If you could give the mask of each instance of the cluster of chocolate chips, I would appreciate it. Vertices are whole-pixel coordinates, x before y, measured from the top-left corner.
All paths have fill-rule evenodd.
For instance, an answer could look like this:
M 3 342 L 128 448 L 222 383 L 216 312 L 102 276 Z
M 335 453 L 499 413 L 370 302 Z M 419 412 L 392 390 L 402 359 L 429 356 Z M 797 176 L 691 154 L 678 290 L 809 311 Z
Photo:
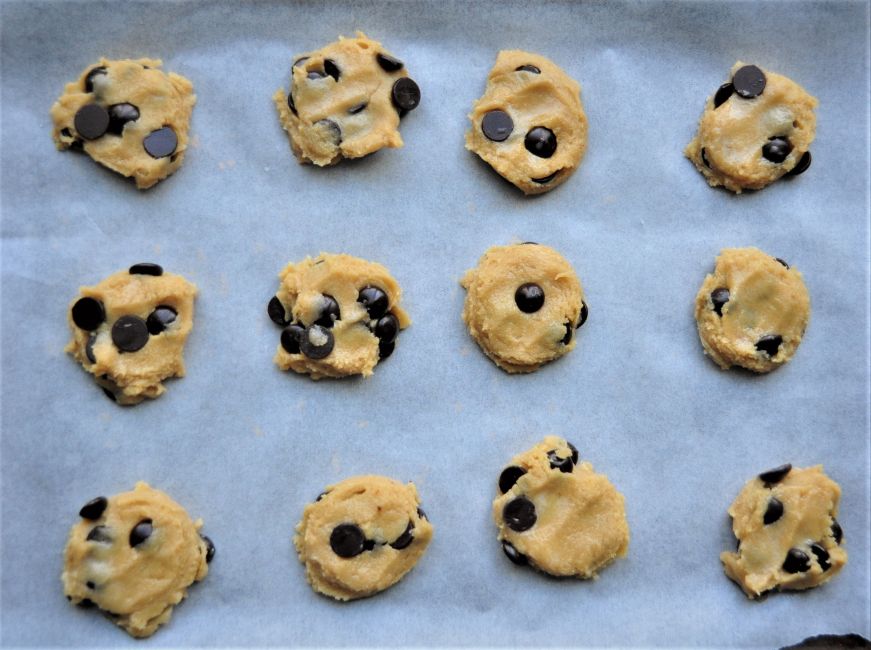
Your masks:
M 543 289 L 537 283 L 523 283 L 515 292 L 515 303 L 520 311 L 527 314 L 535 313 L 543 307 L 545 300 L 545 294 Z M 573 336 L 573 329 L 580 328 L 586 321 L 588 317 L 588 306 L 583 300 L 577 325 L 573 325 L 570 321 L 566 321 L 564 325 L 566 332 L 561 342 L 567 346 L 571 341 Z
M 83 140 L 93 141 L 106 135 L 121 136 L 126 125 L 139 119 L 140 113 L 139 108 L 129 103 L 114 104 L 107 107 L 97 101 L 100 95 L 99 86 L 109 76 L 106 66 L 98 66 L 89 71 L 84 80 L 84 92 L 95 95 L 95 101 L 80 107 L 74 118 L 74 127 L 78 137 Z M 175 152 L 178 142 L 177 135 L 171 127 L 165 126 L 152 132 L 143 139 L 143 147 L 150 156 L 156 159 L 172 156 Z M 66 128 L 61 131 L 64 136 L 69 137 L 73 135 Z
M 344 523 L 335 527 L 330 536 L 330 546 L 335 554 L 343 558 L 352 558 L 364 552 L 373 550 L 377 544 L 387 544 L 387 542 L 377 542 L 373 540 L 366 539 L 362 530 L 356 524 Z M 406 548 L 412 543 L 414 537 L 413 532 L 414 524 L 410 520 L 405 531 L 393 541 L 389 543 L 390 547 L 400 551 Z

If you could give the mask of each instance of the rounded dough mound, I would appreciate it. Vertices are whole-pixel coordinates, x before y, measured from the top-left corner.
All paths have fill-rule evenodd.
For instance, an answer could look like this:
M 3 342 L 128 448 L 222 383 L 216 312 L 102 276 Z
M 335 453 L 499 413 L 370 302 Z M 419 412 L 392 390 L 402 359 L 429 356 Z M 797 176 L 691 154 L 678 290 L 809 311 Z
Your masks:
M 389 588 L 413 568 L 424 553 L 432 537 L 433 528 L 420 507 L 420 500 L 413 483 L 404 484 L 382 476 L 366 475 L 349 478 L 329 488 L 313 503 L 307 505 L 296 531 L 294 542 L 300 561 L 305 565 L 307 579 L 315 591 L 338 600 L 350 600 L 370 596 Z M 340 526 L 354 526 L 361 535 L 362 544 L 351 557 L 342 557 L 335 552 L 330 542 L 335 529 Z

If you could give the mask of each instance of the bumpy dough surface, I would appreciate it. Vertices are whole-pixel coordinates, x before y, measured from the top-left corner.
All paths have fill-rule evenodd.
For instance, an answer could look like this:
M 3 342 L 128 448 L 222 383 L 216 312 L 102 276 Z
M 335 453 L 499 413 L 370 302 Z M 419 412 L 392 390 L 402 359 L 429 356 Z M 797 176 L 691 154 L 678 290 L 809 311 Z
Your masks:
M 477 267 L 466 272 L 460 283 L 467 291 L 462 316 L 472 336 L 489 358 L 508 373 L 532 372 L 545 363 L 562 356 L 576 346 L 574 330 L 584 323 L 587 311 L 580 281 L 568 261 L 552 248 L 540 244 L 526 243 L 514 245 L 490 247 L 480 259 Z M 543 290 L 545 298 L 542 307 L 533 313 L 522 312 L 514 298 L 518 288 L 529 283 L 536 284 Z
M 757 97 L 745 98 L 734 92 L 721 104 L 715 107 L 715 94 L 708 98 L 695 136 L 684 152 L 712 187 L 721 186 L 739 194 L 745 189 L 761 189 L 793 170 L 808 150 L 815 136 L 816 120 L 814 110 L 818 104 L 818 100 L 789 78 L 763 69 L 766 80 L 764 91 Z M 775 163 L 763 157 L 763 147 L 772 138 L 787 138 L 793 149 L 781 163 Z M 739 61 L 732 68 L 730 78 L 746 64 Z
M 768 372 L 788 362 L 797 350 L 806 329 L 810 314 L 810 300 L 800 272 L 756 248 L 751 247 L 738 249 L 724 249 L 717 258 L 714 272 L 706 276 L 695 302 L 695 314 L 700 338 L 705 352 L 723 369 L 736 365 L 760 373 Z M 718 315 L 714 301 L 718 289 L 728 290 L 728 301 L 723 304 Z M 781 337 L 774 356 L 771 346 L 766 346 L 763 337 Z
M 196 99 L 191 82 L 178 74 L 160 71 L 162 63 L 159 59 L 109 60 L 104 58 L 85 69 L 77 80 L 66 85 L 64 92 L 51 109 L 53 124 L 53 138 L 60 151 L 78 145 L 95 161 L 126 177 L 133 177 L 139 189 L 147 189 L 174 172 L 182 165 L 188 144 L 189 123 Z M 138 119 L 126 123 L 118 136 L 108 132 L 93 141 L 80 137 L 75 128 L 75 116 L 81 107 L 95 103 L 106 109 L 118 104 L 133 104 L 139 111 Z M 154 158 L 144 148 L 143 141 L 148 135 L 164 127 L 172 128 L 177 138 L 177 144 L 172 155 Z M 86 92 L 85 83 L 89 73 L 99 67 L 105 68 L 105 74 L 93 76 L 93 92 Z
M 396 317 L 400 330 L 408 327 L 412 321 L 400 306 L 401 289 L 387 269 L 380 264 L 343 254 L 322 253 L 316 258 L 307 257 L 301 262 L 288 264 L 279 275 L 280 283 L 276 296 L 284 308 L 286 321 L 300 324 L 314 336 L 313 324 L 322 316 L 326 296 L 330 296 L 339 304 L 340 316 L 329 329 L 335 345 L 329 355 L 322 359 L 311 358 L 302 352 L 290 353 L 279 343 L 274 359 L 279 368 L 309 375 L 314 379 L 355 375 L 371 376 L 378 361 L 392 352 L 392 343 L 385 354 L 384 346 L 373 331 L 376 323 L 362 303 L 358 301 L 360 290 L 366 287 L 377 287 L 387 294 L 388 302 L 387 312 Z
M 339 600 L 350 600 L 373 595 L 390 587 L 412 569 L 424 553 L 433 535 L 433 528 L 420 507 L 420 499 L 413 483 L 403 484 L 389 478 L 373 475 L 351 477 L 329 488 L 314 502 L 305 507 L 302 519 L 297 526 L 294 541 L 300 561 L 305 565 L 307 578 L 315 591 Z M 340 557 L 331 546 L 331 537 L 335 528 L 344 524 L 356 525 L 365 539 L 363 550 L 352 557 Z
M 472 125 L 466 136 L 466 148 L 479 156 L 503 177 L 528 195 L 544 193 L 560 185 L 568 179 L 579 165 L 585 151 L 587 142 L 587 120 L 580 98 L 580 85 L 547 57 L 518 50 L 499 51 L 496 62 L 489 75 L 484 95 L 476 101 L 469 117 Z M 535 156 L 524 146 L 527 133 L 535 127 L 546 127 L 556 136 L 557 148 L 549 158 Z M 495 110 L 504 111 L 512 118 L 513 129 L 507 139 L 497 142 L 486 137 L 482 129 L 482 120 L 487 113 Z M 523 66 L 537 68 L 540 72 L 517 69 Z
M 720 556 L 726 575 L 737 583 L 749 598 L 753 599 L 770 590 L 796 590 L 812 588 L 826 582 L 836 575 L 847 562 L 847 552 L 841 547 L 842 531 L 836 520 L 841 492 L 839 485 L 824 474 L 822 466 L 793 468 L 779 482 L 767 483 L 759 476 L 748 481 L 728 510 L 739 546 L 736 552 L 723 552 Z M 797 555 L 791 562 L 787 556 L 791 552 Z M 772 523 L 764 524 L 767 517 Z
M 113 496 L 99 518 L 92 520 L 83 518 L 72 527 L 66 547 L 62 579 L 65 595 L 76 605 L 94 604 L 109 615 L 112 620 L 134 637 L 148 637 L 169 620 L 174 606 L 186 597 L 189 585 L 205 578 L 208 572 L 206 543 L 199 533 L 203 521 L 192 521 L 185 510 L 164 493 L 139 481 L 134 490 Z M 146 518 L 152 522 L 152 534 L 135 546 L 131 546 L 131 531 Z
M 523 471 L 510 488 L 494 500 L 492 511 L 506 555 L 517 564 L 528 563 L 545 573 L 555 576 L 576 576 L 580 578 L 595 578 L 598 571 L 619 557 L 626 557 L 629 541 L 629 530 L 625 515 L 624 498 L 604 475 L 595 473 L 589 462 L 578 463 L 578 452 L 563 439 L 555 436 L 547 436 L 539 444 L 513 458 L 498 480 L 502 484 L 507 471 Z M 531 501 L 534 506 L 534 524 L 526 530 L 518 531 L 505 521 L 506 507 L 519 498 Z
M 361 31 L 355 38 L 341 38 L 319 50 L 295 57 L 291 72 L 291 100 L 284 89 L 279 89 L 273 97 L 282 127 L 288 134 L 292 149 L 299 162 L 325 166 L 336 164 L 344 158 L 359 158 L 384 148 L 397 148 L 404 145 L 398 129 L 401 115 L 392 100 L 392 89 L 397 80 L 408 75 L 404 65 L 395 71 L 387 71 L 378 63 L 377 54 L 389 54 L 379 42 L 367 38 Z M 334 61 L 340 73 L 337 80 L 324 69 L 326 60 Z
M 163 380 L 173 377 L 184 377 L 185 373 L 183 354 L 184 346 L 193 325 L 194 303 L 198 288 L 181 276 L 165 272 L 160 276 L 132 274 L 125 270 L 111 275 L 96 285 L 81 287 L 79 296 L 71 303 L 68 312 L 68 322 L 72 332 L 72 338 L 65 348 L 115 401 L 124 405 L 136 404 L 146 398 L 157 398 L 166 391 Z M 158 334 L 150 334 L 144 347 L 134 352 L 124 352 L 115 345 L 112 334 L 113 325 L 121 316 L 134 316 L 147 322 L 149 317 L 158 307 L 169 307 L 177 313 L 175 320 Z M 102 303 L 106 317 L 95 330 L 89 331 L 78 327 L 73 320 L 72 307 L 83 297 L 93 298 Z M 94 360 L 88 356 L 89 347 Z

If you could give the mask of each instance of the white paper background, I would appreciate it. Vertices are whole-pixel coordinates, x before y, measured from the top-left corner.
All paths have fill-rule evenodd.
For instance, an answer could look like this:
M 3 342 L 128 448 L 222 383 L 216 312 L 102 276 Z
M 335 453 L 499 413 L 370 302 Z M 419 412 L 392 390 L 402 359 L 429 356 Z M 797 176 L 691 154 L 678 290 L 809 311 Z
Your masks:
M 825 631 L 869 635 L 868 238 L 868 3 L 708 3 L 362 2 L 341 3 L 2 3 L 2 641 L 7 646 L 137 646 L 102 616 L 68 606 L 59 581 L 62 548 L 80 505 L 95 495 L 127 490 L 141 478 L 166 491 L 204 522 L 218 549 L 211 571 L 148 646 L 449 645 L 779 646 Z M 625 493 L 632 538 L 628 555 L 594 581 L 554 580 L 512 566 L 502 555 L 489 514 L 497 475 L 509 458 L 550 432 L 567 437 Z M 264 312 L 283 264 L 323 250 L 354 254 L 386 264 L 403 286 L 413 325 L 372 379 L 316 382 L 279 372 L 271 362 L 279 334 Z M 326 170 L 297 165 L 278 123 L 270 95 L 287 82 L 292 57 L 362 28 L 401 58 L 422 88 L 423 102 L 401 125 L 406 147 Z M 179 173 L 144 193 L 82 156 L 54 151 L 48 111 L 65 84 L 102 55 L 112 58 L 154 56 L 193 81 L 199 100 L 193 116 L 194 145 Z M 125 410 L 110 403 L 62 349 L 68 337 L 65 309 L 78 288 L 138 261 L 156 261 L 200 286 L 195 326 L 186 351 L 188 374 L 158 400 Z M 291 534 L 305 504 L 329 483 L 367 471 L 415 481 L 437 532 L 428 553 L 401 583 L 379 597 L 344 605 L 314 595 L 291 548 Z M 840 576 L 821 589 L 750 602 L 722 573 L 717 554 L 734 544 L 725 510 L 744 482 L 763 469 L 789 461 L 798 466 L 820 463 L 844 487 L 841 515 L 850 562 Z M 590 126 L 589 147 L 581 168 L 564 186 L 542 197 L 526 199 L 463 148 L 466 117 L 500 48 L 524 48 L 550 57 L 581 83 Z M 591 314 L 573 354 L 529 376 L 506 376 L 481 354 L 462 327 L 460 277 L 489 246 L 527 239 L 553 245 L 573 263 L 586 289 Z M 682 154 L 704 105 L 738 58 L 795 78 L 820 99 L 813 167 L 801 177 L 740 197 L 709 188 Z M 694 295 L 720 248 L 751 245 L 783 258 L 804 272 L 814 312 L 796 359 L 768 377 L 721 371 L 703 356 L 691 314 Z

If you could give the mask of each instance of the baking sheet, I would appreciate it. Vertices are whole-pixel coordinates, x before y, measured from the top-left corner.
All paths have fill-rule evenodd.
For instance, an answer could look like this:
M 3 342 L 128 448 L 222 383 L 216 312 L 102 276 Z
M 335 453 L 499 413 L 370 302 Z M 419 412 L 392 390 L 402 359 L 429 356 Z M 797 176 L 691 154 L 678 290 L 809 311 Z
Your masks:
M 68 606 L 59 583 L 62 547 L 79 507 L 92 496 L 130 489 L 140 478 L 168 492 L 204 523 L 218 550 L 206 581 L 196 586 L 148 646 L 780 646 L 817 633 L 871 633 L 869 619 L 868 250 L 868 3 L 504 2 L 191 3 L 3 2 L 2 8 L 2 644 L 11 647 L 142 647 L 99 615 Z M 514 567 L 502 556 L 489 515 L 497 477 L 508 458 L 550 433 L 565 436 L 625 494 L 632 536 L 629 553 L 594 581 L 554 580 Z M 279 372 L 271 362 L 279 334 L 264 313 L 283 264 L 320 251 L 346 252 L 384 263 L 400 281 L 414 323 L 372 379 L 316 382 Z M 404 148 L 322 170 L 297 165 L 277 121 L 270 96 L 287 82 L 292 57 L 360 28 L 402 58 L 422 89 L 422 105 L 402 122 Z M 158 400 L 125 410 L 110 403 L 62 349 L 68 336 L 64 310 L 78 288 L 138 261 L 156 261 L 200 286 L 195 326 L 186 350 L 188 374 Z M 197 93 L 192 148 L 180 172 L 145 193 L 82 156 L 54 151 L 47 111 L 66 83 L 99 57 L 163 57 L 166 68 L 191 78 Z M 416 482 L 436 531 L 434 542 L 415 570 L 386 594 L 340 605 L 312 593 L 289 542 L 304 505 L 330 483 L 368 471 Z M 717 555 L 734 544 L 725 510 L 747 478 L 783 461 L 802 466 L 819 463 L 844 487 L 841 514 L 850 561 L 840 576 L 821 589 L 750 602 L 722 573 Z M 590 129 L 588 152 L 576 176 L 549 195 L 526 199 L 463 148 L 466 114 L 482 91 L 497 50 L 522 48 L 549 56 L 581 83 Z M 573 353 L 529 376 L 506 376 L 481 354 L 463 328 L 460 277 L 489 246 L 517 240 L 552 244 L 573 263 L 585 287 L 591 314 Z M 738 197 L 710 188 L 682 155 L 704 104 L 739 58 L 791 76 L 820 99 L 813 167 L 801 177 Z M 768 377 L 721 371 L 702 355 L 692 316 L 693 297 L 720 248 L 749 244 L 784 258 L 803 272 L 814 304 L 809 329 L 795 360 Z

